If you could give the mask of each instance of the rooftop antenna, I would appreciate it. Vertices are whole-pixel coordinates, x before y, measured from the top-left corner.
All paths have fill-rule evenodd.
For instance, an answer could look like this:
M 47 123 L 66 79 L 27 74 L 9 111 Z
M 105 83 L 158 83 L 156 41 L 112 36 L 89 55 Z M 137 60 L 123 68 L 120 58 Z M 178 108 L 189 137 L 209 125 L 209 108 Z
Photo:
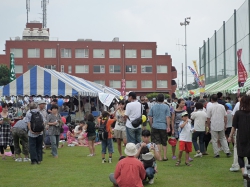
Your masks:
M 47 28 L 47 5 L 49 2 L 49 0 L 42 0 L 41 2 L 41 6 L 43 13 L 42 12 L 43 18 L 43 28 Z
M 29 19 L 28 18 L 29 18 L 28 15 L 30 11 L 30 0 L 26 0 L 26 5 L 27 15 L 27 24 Z

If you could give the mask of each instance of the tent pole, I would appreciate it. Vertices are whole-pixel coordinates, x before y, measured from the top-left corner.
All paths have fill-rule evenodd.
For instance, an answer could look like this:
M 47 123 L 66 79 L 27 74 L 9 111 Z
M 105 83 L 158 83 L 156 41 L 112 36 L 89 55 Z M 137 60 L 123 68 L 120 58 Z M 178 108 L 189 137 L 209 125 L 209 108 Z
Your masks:
M 79 93 L 78 98 L 79 105 L 78 108 L 80 119 L 81 122 L 82 113 L 81 108 L 80 95 Z

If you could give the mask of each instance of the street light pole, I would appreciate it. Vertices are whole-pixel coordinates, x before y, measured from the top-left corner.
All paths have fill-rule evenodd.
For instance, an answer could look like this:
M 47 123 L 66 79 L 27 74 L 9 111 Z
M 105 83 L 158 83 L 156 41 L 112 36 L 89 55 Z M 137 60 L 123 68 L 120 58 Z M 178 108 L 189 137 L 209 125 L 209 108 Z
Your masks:
M 186 17 L 188 18 L 185 18 L 184 22 L 181 22 L 180 25 L 183 26 L 184 24 L 185 28 L 185 46 L 184 44 L 185 50 L 185 90 L 187 93 L 187 37 L 186 30 L 186 26 L 190 24 L 191 17 Z

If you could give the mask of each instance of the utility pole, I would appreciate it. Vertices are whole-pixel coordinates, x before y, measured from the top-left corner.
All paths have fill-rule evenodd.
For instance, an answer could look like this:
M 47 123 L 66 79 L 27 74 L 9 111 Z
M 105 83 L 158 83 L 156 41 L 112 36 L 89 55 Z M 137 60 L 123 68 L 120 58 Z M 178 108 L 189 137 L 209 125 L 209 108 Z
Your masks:
M 182 64 L 182 96 L 183 94 L 183 62 Z

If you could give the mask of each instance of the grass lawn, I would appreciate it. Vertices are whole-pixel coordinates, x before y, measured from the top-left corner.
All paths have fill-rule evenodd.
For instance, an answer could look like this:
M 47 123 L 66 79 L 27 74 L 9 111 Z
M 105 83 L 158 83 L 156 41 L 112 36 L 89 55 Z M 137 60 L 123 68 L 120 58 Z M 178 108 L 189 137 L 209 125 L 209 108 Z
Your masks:
M 118 160 L 118 153 L 116 143 L 114 143 L 115 151 L 112 164 L 101 164 L 101 145 L 96 145 L 96 151 L 97 155 L 93 157 L 88 157 L 86 156 L 89 152 L 87 147 L 64 147 L 59 150 L 59 159 L 54 159 L 50 153 L 50 149 L 46 149 L 46 154 L 44 154 L 42 165 L 33 165 L 23 162 L 20 163 L 14 162 L 9 156 L 6 161 L 0 160 L 0 186 L 5 187 L 58 187 L 56 186 L 65 187 L 71 186 L 72 187 L 113 187 L 108 177 L 110 173 L 114 172 L 115 167 Z M 232 163 L 233 158 L 226 158 L 225 154 L 221 152 L 221 158 L 213 158 L 211 143 L 209 146 L 209 155 L 201 158 L 195 158 L 192 163 L 192 167 L 185 166 L 183 157 L 181 165 L 178 167 L 175 166 L 175 161 L 171 159 L 171 147 L 168 145 L 168 155 L 169 161 L 163 162 L 158 162 L 158 169 L 159 173 L 156 175 L 155 182 L 152 186 L 159 187 L 199 187 L 203 186 L 214 187 L 238 187 L 243 186 L 243 180 L 240 172 L 230 172 L 229 169 Z M 152 185 L 146 184 L 147 187 Z M 193 158 L 194 152 L 191 155 Z

